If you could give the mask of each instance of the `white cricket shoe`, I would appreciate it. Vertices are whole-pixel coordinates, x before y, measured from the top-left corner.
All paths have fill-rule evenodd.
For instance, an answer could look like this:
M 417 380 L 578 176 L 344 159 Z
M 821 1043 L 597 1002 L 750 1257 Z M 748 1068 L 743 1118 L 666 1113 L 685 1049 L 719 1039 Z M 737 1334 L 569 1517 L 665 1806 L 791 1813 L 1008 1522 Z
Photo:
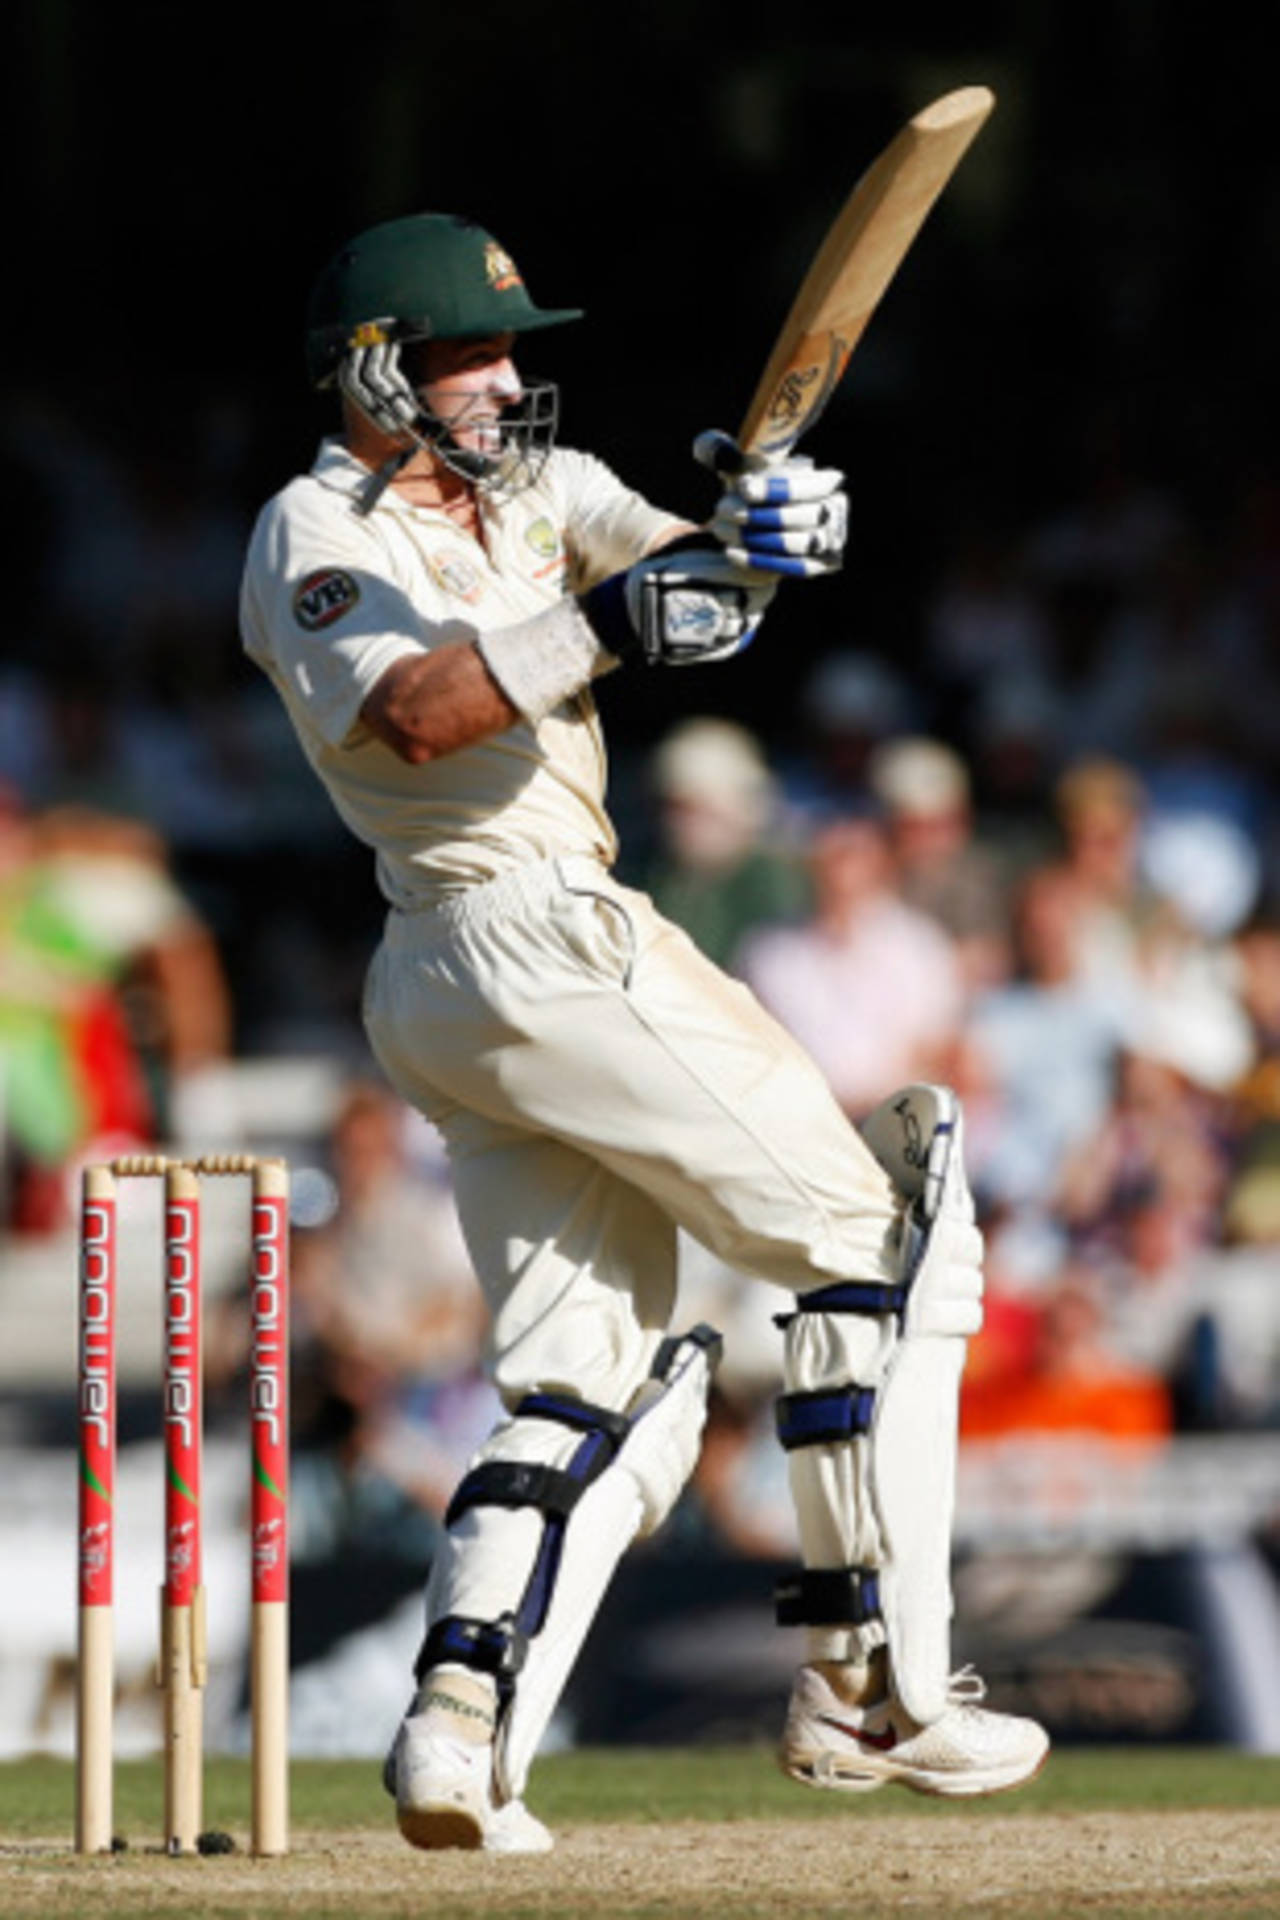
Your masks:
M 920 1792 L 954 1797 L 993 1793 L 1021 1785 L 1038 1772 L 1048 1754 L 1049 1740 L 1043 1728 L 1027 1718 L 993 1712 L 977 1704 L 985 1697 L 985 1682 L 967 1666 L 950 1679 L 947 1710 L 929 1726 L 912 1720 L 891 1695 L 871 1706 L 848 1705 L 815 1667 L 801 1667 L 793 1686 L 779 1757 L 784 1772 L 808 1785 L 856 1792 L 871 1791 L 892 1781 Z
M 485 1833 L 483 1844 L 485 1852 L 506 1854 L 541 1853 L 549 1852 L 554 1844 L 553 1837 L 544 1824 L 528 1811 L 521 1800 L 516 1799 L 505 1803 L 494 1810 Z
M 402 1722 L 388 1758 L 384 1779 L 395 1798 L 399 1831 L 410 1844 L 421 1849 L 464 1848 L 505 1854 L 549 1852 L 554 1844 L 549 1830 L 517 1800 L 498 1806 L 492 1798 L 492 1746 L 461 1740 L 439 1730 L 437 1715 L 410 1715 Z

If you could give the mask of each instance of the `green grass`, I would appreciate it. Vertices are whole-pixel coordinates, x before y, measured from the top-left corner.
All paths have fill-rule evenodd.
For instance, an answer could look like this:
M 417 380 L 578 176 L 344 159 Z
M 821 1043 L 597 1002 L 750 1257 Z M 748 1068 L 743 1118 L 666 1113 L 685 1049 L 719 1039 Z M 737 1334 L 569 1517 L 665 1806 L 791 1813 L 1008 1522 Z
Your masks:
M 864 1804 L 870 1813 L 956 1817 L 962 1806 L 914 1795 L 877 1795 L 864 1802 L 844 1796 L 803 1793 L 779 1773 L 765 1748 L 735 1747 L 691 1749 L 615 1749 L 550 1756 L 535 1768 L 528 1802 L 551 1825 L 600 1822 L 654 1823 L 685 1819 L 857 1817 Z M 1010 1817 L 1033 1811 L 1280 1807 L 1280 1761 L 1223 1749 L 1154 1747 L 1057 1750 L 1043 1776 L 1016 1794 L 991 1800 L 985 1807 Z M 291 1770 L 292 1819 L 296 1829 L 313 1831 L 386 1826 L 391 1815 L 374 1762 L 295 1761 Z M 0 1835 L 10 1839 L 70 1836 L 73 1820 L 73 1777 L 69 1762 L 34 1759 L 0 1765 Z M 159 1762 L 122 1762 L 116 1769 L 116 1828 L 141 1837 L 158 1827 L 161 1793 Z M 205 1824 L 212 1828 L 243 1829 L 248 1817 L 248 1765 L 244 1762 L 214 1758 L 206 1765 Z
M 601 1821 L 664 1822 L 676 1817 L 715 1820 L 828 1816 L 845 1820 L 861 1806 L 869 1813 L 950 1816 L 963 1811 L 962 1803 L 913 1794 L 879 1794 L 862 1800 L 839 1794 L 816 1794 L 798 1788 L 778 1771 L 770 1748 L 731 1747 L 685 1750 L 617 1750 L 550 1757 L 535 1770 L 528 1799 L 537 1812 L 552 1823 Z M 984 1801 L 984 1810 L 1014 1815 L 1022 1810 L 1236 1807 L 1280 1806 L 1280 1758 L 1262 1758 L 1221 1749 L 1108 1749 L 1056 1751 L 1043 1775 L 1017 1793 Z
M 806 1792 L 780 1776 L 766 1748 L 612 1749 L 555 1756 L 535 1768 L 529 1803 L 562 1835 L 563 1847 L 547 1859 L 498 1863 L 479 1855 L 424 1856 L 400 1845 L 375 1762 L 295 1762 L 292 1771 L 293 1851 L 286 1862 L 247 1859 L 248 1763 L 214 1759 L 206 1767 L 205 1826 L 231 1831 L 239 1850 L 228 1862 L 166 1861 L 158 1852 L 162 1794 L 158 1760 L 117 1766 L 114 1829 L 128 1838 L 129 1851 L 111 1861 L 73 1857 L 73 1779 L 70 1763 L 39 1759 L 0 1765 L 0 1914 L 11 1920 L 335 1920 L 667 1920 L 932 1920 L 945 1913 L 957 1920 L 1270 1920 L 1280 1912 L 1280 1854 L 1263 1836 L 1280 1830 L 1280 1762 L 1219 1749 L 1113 1748 L 1057 1751 L 1040 1779 L 1016 1793 L 975 1804 L 888 1793 L 866 1797 Z M 910 1816 L 900 1849 L 888 1842 L 885 1821 Z M 817 1844 L 812 1824 L 832 1822 L 831 1846 Z

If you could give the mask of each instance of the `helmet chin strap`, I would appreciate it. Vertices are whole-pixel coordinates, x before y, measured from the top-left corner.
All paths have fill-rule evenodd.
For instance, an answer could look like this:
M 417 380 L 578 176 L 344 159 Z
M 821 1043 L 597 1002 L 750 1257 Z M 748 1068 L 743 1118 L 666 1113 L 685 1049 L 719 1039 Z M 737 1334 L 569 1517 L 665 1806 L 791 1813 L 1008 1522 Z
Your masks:
M 399 449 L 372 474 L 362 487 L 356 502 L 356 512 L 359 517 L 365 517 L 372 511 L 389 485 L 393 482 L 417 449 L 414 445 Z
M 505 461 L 457 445 L 447 428 L 426 410 L 420 410 L 417 421 L 399 426 L 398 435 L 408 438 L 409 444 L 398 447 L 372 475 L 360 493 L 357 510 L 362 518 L 371 512 L 389 485 L 393 483 L 408 462 L 418 452 L 426 452 L 467 483 L 483 491 L 500 492 Z M 419 423 L 424 423 L 438 431 L 423 434 Z

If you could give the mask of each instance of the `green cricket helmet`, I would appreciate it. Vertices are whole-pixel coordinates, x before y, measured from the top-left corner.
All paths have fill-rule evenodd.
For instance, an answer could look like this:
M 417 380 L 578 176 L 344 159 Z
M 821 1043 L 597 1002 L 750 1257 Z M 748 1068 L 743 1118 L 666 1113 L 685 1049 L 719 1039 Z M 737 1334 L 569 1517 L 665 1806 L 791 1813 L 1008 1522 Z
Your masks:
M 458 446 L 450 425 L 424 408 L 402 365 L 401 349 L 415 342 L 477 338 L 539 330 L 582 317 L 578 309 L 545 309 L 535 305 L 513 260 L 498 241 L 470 218 L 428 212 L 379 224 L 349 241 L 326 265 L 311 292 L 306 317 L 306 356 L 311 382 L 320 389 L 336 385 L 383 433 L 403 443 L 427 447 L 470 482 L 494 492 L 512 492 L 531 483 L 550 452 L 558 419 L 558 395 L 553 383 L 522 381 L 522 401 L 503 412 L 501 453 L 495 457 Z

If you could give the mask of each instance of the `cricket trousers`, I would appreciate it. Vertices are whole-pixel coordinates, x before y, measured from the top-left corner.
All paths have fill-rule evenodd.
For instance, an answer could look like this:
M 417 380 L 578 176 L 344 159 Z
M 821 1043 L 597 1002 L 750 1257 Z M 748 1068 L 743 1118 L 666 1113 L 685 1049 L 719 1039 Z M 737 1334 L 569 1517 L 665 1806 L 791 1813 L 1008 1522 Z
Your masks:
M 747 990 L 714 965 L 639 892 L 621 886 L 593 859 L 570 855 L 528 866 L 417 912 L 393 912 L 369 971 L 364 1014 L 371 1047 L 395 1089 L 440 1128 L 449 1153 L 461 1226 L 492 1315 L 493 1378 L 508 1406 L 532 1390 L 567 1392 L 621 1409 L 646 1375 L 674 1308 L 679 1226 L 733 1267 L 799 1292 L 849 1277 L 892 1280 L 901 1200 L 811 1060 Z
M 393 912 L 369 973 L 365 1012 L 370 1043 L 394 1087 L 440 1128 L 448 1148 L 462 1230 L 492 1313 L 492 1373 L 508 1413 L 471 1464 L 568 1469 L 581 1436 L 560 1422 L 520 1414 L 527 1393 L 561 1394 L 622 1413 L 646 1380 L 675 1307 L 679 1226 L 734 1266 L 800 1292 L 844 1278 L 891 1279 L 902 1203 L 810 1059 L 744 988 L 714 966 L 638 892 L 618 886 L 597 862 L 574 855 L 531 865 L 419 913 Z M 535 1506 L 476 1505 L 450 1522 L 432 1562 L 425 1600 L 427 1621 L 524 1619 L 540 1566 L 545 1515 Z M 850 1519 L 811 1537 L 815 1552 L 847 1559 Z M 583 1595 L 583 1626 L 596 1602 Z

